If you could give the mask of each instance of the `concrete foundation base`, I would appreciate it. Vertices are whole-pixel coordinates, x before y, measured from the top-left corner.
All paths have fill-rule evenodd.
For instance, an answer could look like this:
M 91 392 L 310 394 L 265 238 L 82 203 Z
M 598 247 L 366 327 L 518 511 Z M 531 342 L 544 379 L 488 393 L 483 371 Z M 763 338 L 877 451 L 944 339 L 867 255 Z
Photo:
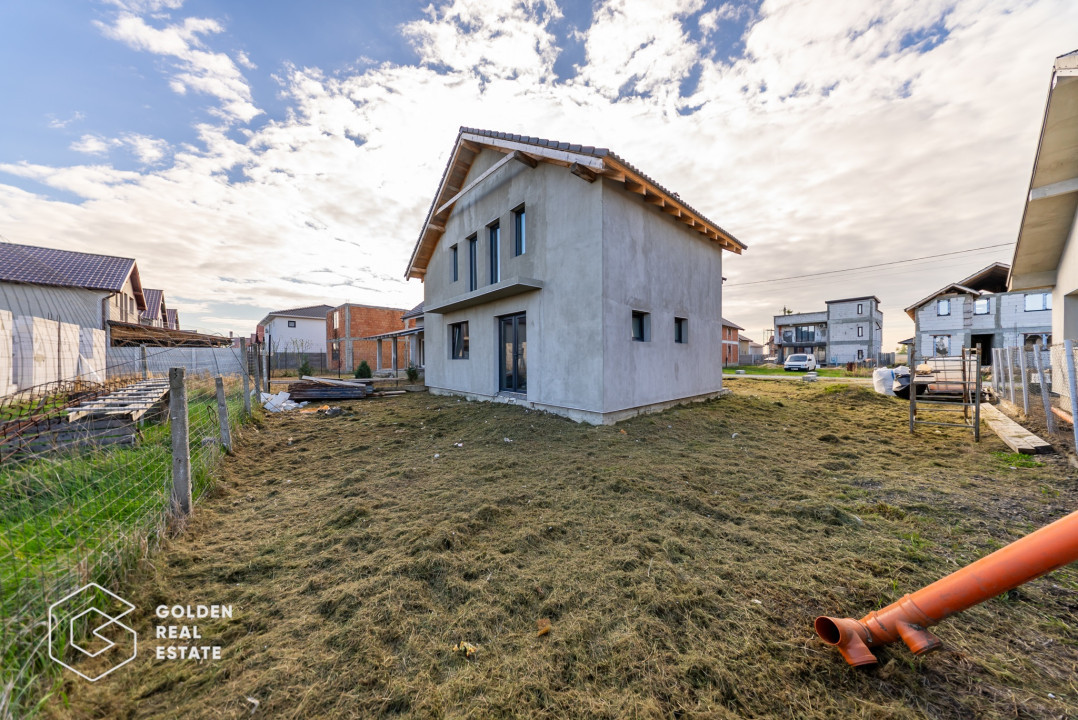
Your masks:
M 702 402 L 729 394 L 730 390 L 722 389 L 709 393 L 642 406 L 604 413 L 560 406 L 547 405 L 529 401 L 520 395 L 512 394 L 489 395 L 463 392 L 429 386 L 428 390 L 432 395 L 455 396 L 471 401 L 482 401 L 518 405 L 529 409 L 547 412 L 579 422 L 583 422 L 594 425 L 610 425 L 639 415 L 656 413 L 680 405 L 697 402 Z

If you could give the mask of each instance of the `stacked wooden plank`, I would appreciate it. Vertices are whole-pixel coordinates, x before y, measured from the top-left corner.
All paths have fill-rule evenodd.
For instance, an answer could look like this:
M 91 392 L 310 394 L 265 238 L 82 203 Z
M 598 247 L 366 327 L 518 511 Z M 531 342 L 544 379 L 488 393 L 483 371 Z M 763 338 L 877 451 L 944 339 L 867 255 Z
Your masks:
M 292 383 L 288 386 L 289 399 L 298 402 L 314 400 L 347 400 L 362 399 L 372 394 L 372 382 L 360 380 L 350 381 L 303 376 L 300 382 Z
M 981 407 L 982 417 L 989 426 L 1013 452 L 1025 454 L 1033 454 L 1050 453 L 1054 451 L 1050 444 L 1012 420 L 993 406 L 984 403 Z
M 73 422 L 87 417 L 100 418 L 125 418 L 131 422 L 138 421 L 151 410 L 162 407 L 169 388 L 168 380 L 163 378 L 143 380 L 105 395 L 88 400 L 67 408 L 68 419 Z

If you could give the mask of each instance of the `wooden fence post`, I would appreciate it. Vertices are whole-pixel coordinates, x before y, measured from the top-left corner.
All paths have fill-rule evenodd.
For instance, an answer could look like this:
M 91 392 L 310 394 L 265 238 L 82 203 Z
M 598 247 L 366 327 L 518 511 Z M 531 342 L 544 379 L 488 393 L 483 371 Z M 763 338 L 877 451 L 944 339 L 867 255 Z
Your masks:
M 226 452 L 231 453 L 232 446 L 228 414 L 226 399 L 223 383 L 223 378 L 218 375 L 215 379 L 217 405 L 220 430 L 220 438 L 222 446 Z
M 144 380 L 148 378 L 148 365 L 147 352 L 145 344 L 140 345 L 141 357 L 142 376 Z
M 1074 348 L 1073 341 L 1069 340 L 1064 340 L 1064 347 L 1065 356 L 1064 362 L 1059 365 L 1067 370 L 1068 381 L 1068 385 L 1070 405 L 1070 410 L 1072 418 L 1072 427 L 1076 450 L 1078 450 L 1078 378 L 1076 374 L 1074 355 Z
M 239 340 L 239 345 L 240 355 L 242 359 L 242 384 L 244 403 L 244 418 L 251 416 L 251 402 L 248 371 L 246 345 L 246 339 L 241 337 Z
M 260 394 L 262 393 L 261 355 L 260 346 L 257 342 L 252 347 L 252 360 L 254 368 L 255 378 L 255 388 L 256 392 L 259 396 L 259 404 L 261 404 Z
M 1012 366 L 1013 362 L 1012 355 L 1012 348 L 1009 346 L 1006 347 L 1006 369 L 1008 380 L 1009 401 L 1010 401 L 1012 405 L 1015 404 L 1015 395 L 1013 374 L 1013 370 Z
M 192 505 L 188 417 L 188 407 L 185 380 L 185 371 L 183 367 L 169 368 L 170 399 L 169 412 L 171 431 L 172 461 L 172 485 L 171 502 L 174 513 L 184 516 L 190 514 Z
M 1018 347 L 1019 364 L 1021 375 L 1021 385 L 1023 404 L 1023 411 L 1026 416 L 1029 416 L 1028 375 L 1026 361 L 1026 354 L 1024 346 L 1019 348 Z
M 1034 356 L 1039 379 L 1041 397 L 1046 417 L 1045 421 L 1049 433 L 1054 434 L 1055 430 L 1055 419 L 1051 407 L 1050 392 L 1046 380 L 1041 349 L 1045 346 L 1039 341 L 1035 346 L 1034 352 Z

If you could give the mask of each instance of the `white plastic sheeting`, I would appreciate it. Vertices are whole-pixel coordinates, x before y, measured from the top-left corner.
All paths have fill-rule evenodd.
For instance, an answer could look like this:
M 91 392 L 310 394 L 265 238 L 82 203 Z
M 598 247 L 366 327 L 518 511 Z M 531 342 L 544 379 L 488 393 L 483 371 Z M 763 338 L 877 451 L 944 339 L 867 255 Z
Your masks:
M 894 371 L 890 368 L 879 368 L 873 371 L 873 386 L 876 392 L 882 394 L 889 396 L 894 396 L 893 384 L 894 382 Z
M 95 382 L 104 382 L 106 375 L 106 333 L 101 329 L 83 327 L 79 329 L 79 356 L 78 375 L 80 379 Z
M 12 352 L 13 326 L 13 316 L 11 312 L 6 310 L 0 310 L 0 397 L 15 393 L 15 387 L 13 381 Z
M 60 321 L 57 338 L 58 374 L 58 380 L 73 380 L 77 378 L 80 352 L 80 329 L 78 325 Z
M 13 322 L 13 378 L 18 390 L 26 390 L 32 387 L 56 381 L 59 367 L 58 358 L 59 322 L 30 316 L 18 316 Z

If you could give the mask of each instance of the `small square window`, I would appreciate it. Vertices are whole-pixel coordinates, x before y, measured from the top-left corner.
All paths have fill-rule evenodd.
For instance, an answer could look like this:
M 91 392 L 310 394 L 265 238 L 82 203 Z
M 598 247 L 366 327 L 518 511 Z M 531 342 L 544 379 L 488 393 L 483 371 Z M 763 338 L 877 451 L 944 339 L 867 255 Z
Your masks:
M 937 301 L 937 316 L 946 316 L 950 315 L 950 298 L 946 299 L 941 299 Z
M 294 320 L 291 320 L 287 321 L 287 327 L 290 328 L 295 328 L 296 326 L 296 321 Z
M 642 311 L 632 311 L 632 340 L 639 342 L 650 342 L 650 314 Z
M 674 343 L 683 344 L 687 343 L 687 318 L 674 317 Z
M 453 323 L 449 325 L 450 331 L 450 355 L 451 359 L 467 359 L 469 356 L 469 335 L 468 322 Z
M 983 298 L 974 300 L 974 315 L 985 315 L 990 313 L 990 299 L 986 298 Z

